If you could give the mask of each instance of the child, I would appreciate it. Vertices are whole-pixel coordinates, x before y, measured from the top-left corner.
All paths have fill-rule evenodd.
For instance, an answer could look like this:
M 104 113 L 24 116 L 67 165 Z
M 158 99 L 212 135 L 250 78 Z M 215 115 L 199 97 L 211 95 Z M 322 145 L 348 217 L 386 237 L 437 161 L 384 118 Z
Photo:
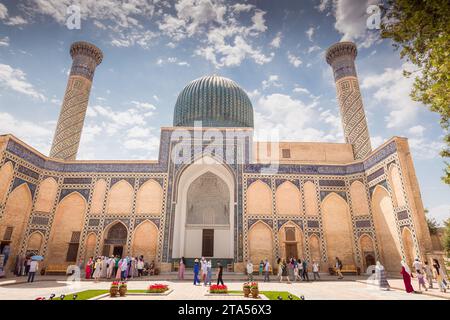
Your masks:
M 419 270 L 416 270 L 417 274 L 418 281 L 419 285 L 419 291 L 421 291 L 421 287 L 423 286 L 425 290 L 425 291 L 429 291 L 428 290 L 426 286 L 423 273 Z

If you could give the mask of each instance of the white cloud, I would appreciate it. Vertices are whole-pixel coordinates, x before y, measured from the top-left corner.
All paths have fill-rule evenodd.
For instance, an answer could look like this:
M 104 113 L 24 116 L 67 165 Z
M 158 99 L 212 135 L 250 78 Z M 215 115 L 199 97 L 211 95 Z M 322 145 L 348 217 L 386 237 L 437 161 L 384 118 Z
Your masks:
M 3 20 L 7 18 L 8 16 L 8 10 L 6 6 L 4 4 L 0 3 L 0 20 Z
M 252 16 L 252 21 L 254 24 L 252 28 L 253 29 L 260 32 L 264 32 L 267 30 L 267 26 L 265 25 L 265 21 L 264 16 L 266 12 L 260 10 L 256 10 L 256 11 L 253 17 Z
M 381 74 L 373 74 L 363 77 L 361 87 L 363 89 L 367 89 L 374 90 L 372 96 L 380 105 L 388 107 L 391 110 L 385 118 L 388 128 L 401 128 L 413 124 L 417 117 L 418 112 L 422 108 L 420 104 L 411 99 L 410 94 L 414 80 L 413 78 L 407 78 L 403 76 L 403 70 L 406 69 L 411 70 L 412 68 L 410 64 L 404 64 L 399 68 L 395 69 L 391 68 L 386 68 Z
M 241 4 L 239 3 L 234 5 L 233 4 L 232 9 L 236 12 L 247 12 L 254 8 L 254 5 L 248 4 Z
M 12 90 L 39 100 L 46 101 L 45 97 L 42 93 L 38 92 L 32 84 L 27 81 L 26 74 L 20 69 L 16 69 L 8 65 L 4 64 L 0 64 L 0 87 L 7 89 Z
M 20 16 L 13 16 L 15 17 L 11 17 L 4 23 L 7 25 L 11 26 L 24 25 L 28 23 L 29 22 L 22 17 Z
M 312 45 L 314 46 L 310 46 L 308 49 L 308 52 L 309 54 L 315 51 L 321 50 L 321 47 L 320 47 L 316 45 Z
M 277 34 L 272 41 L 271 40 L 270 46 L 275 48 L 279 48 L 281 44 L 282 33 L 280 32 L 277 33 Z
M 168 57 L 168 58 L 164 60 L 165 59 L 159 58 L 157 61 L 157 65 L 159 65 L 161 66 L 168 63 L 172 64 L 176 64 L 180 66 L 184 66 L 188 67 L 191 65 L 186 61 L 179 61 L 177 57 Z
M 370 137 L 372 149 L 375 149 L 379 147 L 380 145 L 386 141 L 386 139 L 381 136 L 372 136 Z
M 366 12 L 367 8 L 371 5 L 375 5 L 379 3 L 379 0 L 361 0 L 357 1 L 351 0 L 334 0 L 334 6 L 333 4 L 335 19 L 336 17 L 335 29 L 343 35 L 341 41 L 356 41 L 358 45 L 367 48 L 377 41 L 378 37 L 377 33 L 368 29 L 366 23 L 369 16 Z
M 8 36 L 1 38 L 0 39 L 0 47 L 8 47 L 10 42 L 8 41 L 10 41 Z
M 450 204 L 443 204 L 441 205 L 435 206 L 430 208 L 429 211 L 429 216 L 435 218 L 437 222 L 441 224 L 446 220 L 450 218 Z
M 305 33 L 307 34 L 309 41 L 313 41 L 313 36 L 315 31 L 314 27 L 310 27 Z
M 308 89 L 297 86 L 297 88 L 296 86 L 293 90 L 293 92 L 298 93 L 302 93 L 307 94 L 309 95 L 310 93 Z
M 41 152 L 46 153 L 50 150 L 50 143 L 53 135 L 55 124 L 51 123 L 39 123 L 35 121 L 28 121 L 21 119 L 17 119 L 9 113 L 4 112 L 0 112 L 0 134 L 12 134 L 24 141 L 25 141 L 37 149 Z
M 268 79 L 269 80 L 264 80 L 262 81 L 262 85 L 263 89 L 266 89 L 270 87 L 281 87 L 281 84 L 277 81 L 279 81 L 279 76 L 277 75 L 270 75 Z
M 331 1 L 332 0 L 320 0 L 320 2 L 315 8 L 321 12 L 325 11 L 328 7 Z
M 426 129 L 426 128 L 421 125 L 417 125 L 408 129 L 408 133 L 414 136 L 418 137 L 422 137 Z
M 315 101 L 309 104 L 306 104 L 300 100 L 294 99 L 288 95 L 276 93 L 266 96 L 261 96 L 257 101 L 255 105 L 255 132 L 259 135 L 269 131 L 278 133 L 279 139 L 287 141 L 336 141 L 339 137 L 340 128 L 335 127 L 336 117 L 329 112 L 321 114 L 317 113 L 317 102 Z M 316 126 L 322 128 L 317 130 Z M 326 132 L 321 129 L 326 128 Z
M 293 66 L 297 68 L 303 63 L 301 59 L 298 57 L 288 52 L 288 57 L 289 63 L 293 65 Z
M 410 137 L 408 140 L 410 148 L 415 159 L 427 160 L 439 158 L 439 153 L 443 150 L 444 146 L 444 142 L 427 139 L 423 137 Z

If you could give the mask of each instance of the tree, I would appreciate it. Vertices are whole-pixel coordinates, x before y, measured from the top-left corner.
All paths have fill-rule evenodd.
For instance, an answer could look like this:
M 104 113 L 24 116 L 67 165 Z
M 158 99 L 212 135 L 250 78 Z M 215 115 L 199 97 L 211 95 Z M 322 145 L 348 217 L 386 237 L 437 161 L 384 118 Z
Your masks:
M 425 209 L 426 219 L 428 226 L 429 231 L 431 235 L 437 235 L 439 226 L 435 218 L 431 218 L 428 216 L 427 215 L 429 211 L 428 209 Z
M 440 122 L 445 134 L 444 141 L 446 145 L 441 154 L 444 158 L 450 158 L 450 136 L 449 132 L 450 106 L 450 2 L 446 0 L 388 0 L 381 28 L 381 36 L 392 40 L 395 48 L 400 50 L 400 58 L 405 58 L 417 67 L 417 71 L 412 72 L 403 70 L 406 77 L 416 76 L 411 96 L 413 100 L 421 102 L 432 111 L 440 114 Z M 446 162 L 443 179 L 445 183 L 450 184 L 450 163 Z
M 445 229 L 443 241 L 444 250 L 446 251 L 448 256 L 450 257 L 450 218 L 449 218 L 444 222 L 445 228 Z

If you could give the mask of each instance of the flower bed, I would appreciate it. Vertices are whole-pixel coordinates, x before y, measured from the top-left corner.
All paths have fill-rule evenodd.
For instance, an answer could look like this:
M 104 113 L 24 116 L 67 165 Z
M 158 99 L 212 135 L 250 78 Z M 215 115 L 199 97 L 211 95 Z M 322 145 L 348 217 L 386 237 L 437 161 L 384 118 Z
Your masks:
M 169 288 L 168 285 L 164 284 L 153 284 L 149 286 L 146 292 L 149 293 L 163 293 L 170 289 Z
M 224 294 L 228 293 L 228 289 L 226 285 L 211 285 L 210 288 L 209 292 L 211 293 L 218 294 Z

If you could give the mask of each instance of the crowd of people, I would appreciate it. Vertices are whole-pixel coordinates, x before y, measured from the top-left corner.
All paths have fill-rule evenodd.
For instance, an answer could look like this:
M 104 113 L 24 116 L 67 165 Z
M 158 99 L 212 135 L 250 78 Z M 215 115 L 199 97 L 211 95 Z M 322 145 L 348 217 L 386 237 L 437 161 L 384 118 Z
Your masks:
M 212 261 L 209 259 L 208 261 L 204 256 L 200 260 L 195 258 L 193 268 L 194 274 L 193 285 L 200 285 L 202 281 L 204 286 L 212 285 Z M 223 267 L 220 261 L 217 261 L 216 272 L 217 285 L 224 285 L 223 278 Z M 178 277 L 179 280 L 184 280 L 186 267 L 186 261 L 184 257 L 182 257 L 179 262 Z
M 431 267 L 427 261 L 422 263 L 417 257 L 413 263 L 413 268 L 418 281 L 419 290 L 415 291 L 412 285 L 412 279 L 414 276 L 410 269 L 405 261 L 401 261 L 401 275 L 402 275 L 405 288 L 405 291 L 409 293 L 417 292 L 421 292 L 423 288 L 426 292 L 429 289 L 433 288 L 433 279 L 435 278 L 440 291 L 445 293 L 449 285 L 444 268 L 437 259 L 433 259 L 433 263 Z
M 85 268 L 85 279 L 93 279 L 97 281 L 101 278 L 106 279 L 119 279 L 124 281 L 130 278 L 145 276 L 155 274 L 155 264 L 153 260 L 151 263 L 146 262 L 142 255 L 138 257 L 131 257 L 127 256 L 123 258 L 116 256 L 107 257 L 105 256 L 100 256 L 95 258 L 91 257 L 86 263 Z

